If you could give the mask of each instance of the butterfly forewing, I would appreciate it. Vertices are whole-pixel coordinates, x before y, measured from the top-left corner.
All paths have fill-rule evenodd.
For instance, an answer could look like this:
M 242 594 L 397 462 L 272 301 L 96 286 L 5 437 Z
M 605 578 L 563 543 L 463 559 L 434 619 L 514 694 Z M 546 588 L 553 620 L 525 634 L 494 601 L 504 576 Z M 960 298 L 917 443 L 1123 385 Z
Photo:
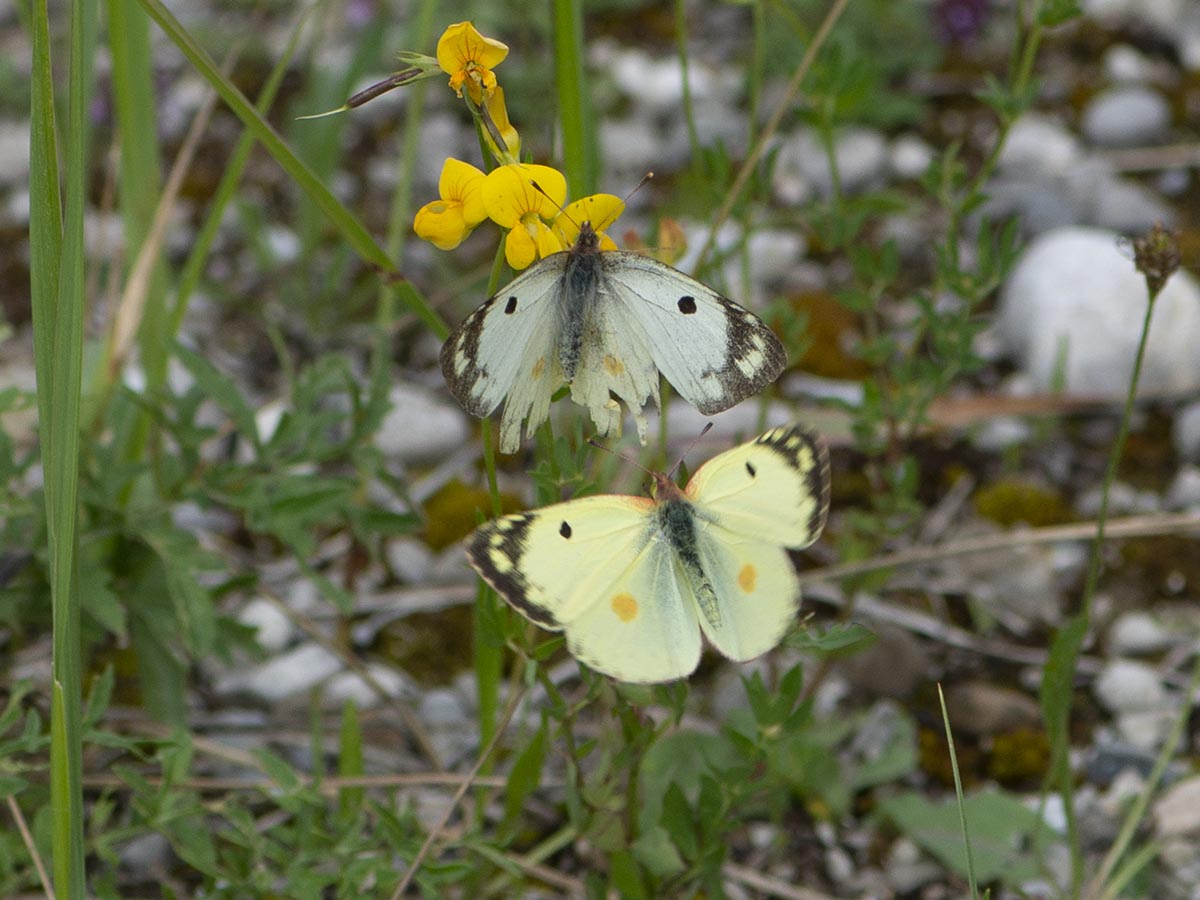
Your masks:
M 546 384 L 553 371 L 553 359 L 558 337 L 558 323 L 555 305 L 567 254 L 563 253 L 546 259 L 520 276 L 477 309 L 452 332 L 441 350 L 440 361 L 445 381 L 456 399 L 472 416 L 488 416 L 507 396 L 511 406 L 530 405 L 526 394 Z
M 467 541 L 468 560 L 505 600 L 546 629 L 564 631 L 572 653 L 593 668 L 630 682 L 656 682 L 684 676 L 694 669 L 700 653 L 700 634 L 694 603 L 676 577 L 671 547 L 653 532 L 656 505 L 646 498 L 604 495 L 549 506 L 533 512 L 503 517 L 480 526 Z
M 775 333 L 753 313 L 672 267 L 651 258 L 628 252 L 610 252 L 601 256 L 609 295 L 623 306 L 648 339 L 655 364 L 680 395 L 706 415 L 719 413 L 757 392 L 776 379 L 786 365 L 786 352 Z
M 699 468 L 685 489 L 685 494 L 695 502 L 700 520 L 716 522 L 725 530 L 739 536 L 791 548 L 803 548 L 816 540 L 823 528 L 828 509 L 830 485 L 828 452 L 816 436 L 800 427 L 779 427 L 717 456 Z

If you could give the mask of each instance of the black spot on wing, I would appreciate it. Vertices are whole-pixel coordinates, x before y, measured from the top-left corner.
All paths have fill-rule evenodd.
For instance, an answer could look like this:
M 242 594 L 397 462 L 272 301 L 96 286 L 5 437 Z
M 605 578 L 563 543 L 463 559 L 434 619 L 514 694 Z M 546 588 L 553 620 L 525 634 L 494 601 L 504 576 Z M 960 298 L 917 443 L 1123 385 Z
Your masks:
M 728 298 L 720 296 L 715 298 L 725 314 L 726 332 L 725 356 L 722 368 L 714 373 L 722 388 L 720 397 L 706 399 L 703 404 L 697 402 L 697 410 L 706 415 L 721 412 L 761 390 L 776 379 L 786 366 L 787 358 L 783 345 L 771 329 L 753 313 Z
M 466 551 L 469 562 L 486 582 L 511 605 L 537 624 L 552 630 L 560 630 L 562 626 L 549 611 L 535 603 L 530 597 L 531 587 L 523 568 L 529 531 L 534 518 L 531 514 L 518 514 L 495 519 L 482 525 L 466 540 Z
M 443 375 L 448 387 L 455 398 L 469 414 L 484 418 L 494 410 L 473 394 L 473 387 L 480 381 L 488 377 L 488 370 L 478 364 L 480 338 L 487 315 L 497 300 L 491 297 L 466 318 L 448 337 L 440 352 L 440 363 Z
M 752 479 L 756 477 L 757 471 L 755 467 L 748 461 L 745 464 L 746 471 Z
M 808 532 L 815 539 L 823 530 L 829 510 L 831 485 L 829 456 L 826 446 L 816 434 L 799 426 L 781 426 L 763 434 L 755 440 L 755 444 L 770 448 L 782 456 L 789 466 L 801 473 L 804 479 L 806 492 L 814 498 L 814 508 L 808 524 Z
M 504 310 L 505 314 L 510 315 L 516 311 L 518 303 L 518 298 L 515 296 L 510 296 L 507 301 Z
M 694 297 L 690 296 L 681 296 L 677 304 L 680 312 L 686 315 L 694 314 L 697 310 L 697 305 Z
M 560 535 L 565 539 L 570 539 L 572 535 L 572 529 L 568 522 L 563 521 L 559 530 Z

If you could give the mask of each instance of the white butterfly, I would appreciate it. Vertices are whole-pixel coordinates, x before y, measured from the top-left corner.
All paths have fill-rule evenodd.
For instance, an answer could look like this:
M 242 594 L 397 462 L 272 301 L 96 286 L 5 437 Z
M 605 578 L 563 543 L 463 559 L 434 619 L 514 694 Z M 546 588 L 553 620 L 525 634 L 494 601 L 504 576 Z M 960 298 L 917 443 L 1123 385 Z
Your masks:
M 553 392 L 569 382 L 573 401 L 588 408 L 599 435 L 620 432 L 622 401 L 636 417 L 641 442 L 645 444 L 646 422 L 640 411 L 649 398 L 659 405 L 659 371 L 681 396 L 706 415 L 722 412 L 772 382 L 786 366 L 786 354 L 780 340 L 756 315 L 667 264 L 630 251 L 601 250 L 598 235 L 589 222 L 583 222 L 573 247 L 542 259 L 474 311 L 449 337 L 441 351 L 441 368 L 451 392 L 466 410 L 477 417 L 489 416 L 506 397 L 500 428 L 500 452 L 511 453 L 519 448 L 521 422 L 527 418 L 527 437 L 547 418 Z
M 800 599 L 799 583 L 785 548 L 803 548 L 816 540 L 825 525 L 830 491 L 828 454 L 816 437 L 799 427 L 779 427 L 707 461 L 681 491 L 667 475 L 656 474 L 656 498 L 610 495 L 586 497 L 483 523 L 464 543 L 471 566 L 508 602 L 541 627 L 565 632 L 568 650 L 587 665 L 622 681 L 652 683 L 687 677 L 699 663 L 703 633 L 722 655 L 737 661 L 751 660 L 776 646 L 794 619 Z

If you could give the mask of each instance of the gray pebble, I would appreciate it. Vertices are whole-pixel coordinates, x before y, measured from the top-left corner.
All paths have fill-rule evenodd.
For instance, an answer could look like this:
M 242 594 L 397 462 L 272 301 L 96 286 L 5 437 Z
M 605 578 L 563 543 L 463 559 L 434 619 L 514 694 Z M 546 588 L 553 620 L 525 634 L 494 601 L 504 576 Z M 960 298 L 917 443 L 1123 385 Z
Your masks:
M 1158 91 L 1138 85 L 1126 85 L 1106 90 L 1094 96 L 1083 110 L 1081 130 L 1090 143 L 1105 147 L 1121 147 L 1136 146 L 1154 142 L 1164 137 L 1170 124 L 1170 109 L 1166 99 Z

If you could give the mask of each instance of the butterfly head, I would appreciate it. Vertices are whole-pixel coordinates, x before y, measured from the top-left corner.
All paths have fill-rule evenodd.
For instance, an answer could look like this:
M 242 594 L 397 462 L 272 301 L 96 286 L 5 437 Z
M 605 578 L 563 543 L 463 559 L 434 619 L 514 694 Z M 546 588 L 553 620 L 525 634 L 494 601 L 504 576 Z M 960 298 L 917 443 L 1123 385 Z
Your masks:
M 660 504 L 669 502 L 686 500 L 684 493 L 676 483 L 670 473 L 651 472 L 654 482 L 652 489 L 652 493 L 655 501 Z

